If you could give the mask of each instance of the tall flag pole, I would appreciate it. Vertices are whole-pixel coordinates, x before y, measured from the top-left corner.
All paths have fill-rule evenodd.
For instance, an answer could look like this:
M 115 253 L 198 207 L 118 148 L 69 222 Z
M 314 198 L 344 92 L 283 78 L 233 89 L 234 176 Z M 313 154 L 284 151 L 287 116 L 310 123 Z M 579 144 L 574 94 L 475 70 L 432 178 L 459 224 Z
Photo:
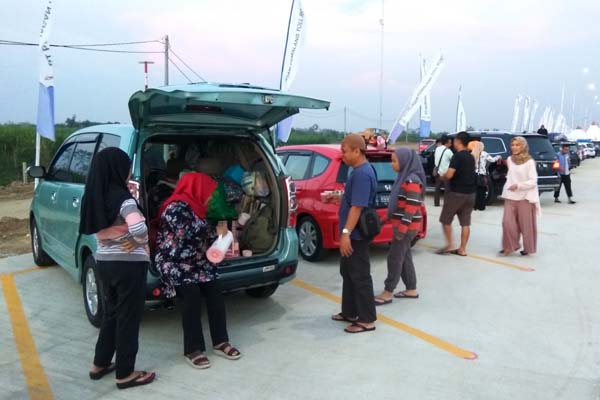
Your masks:
M 441 53 L 431 65 L 424 77 L 414 91 L 407 105 L 402 110 L 399 116 L 395 121 L 390 132 L 387 143 L 394 143 L 407 125 L 410 120 L 419 108 L 422 103 L 424 96 L 430 92 L 433 85 L 438 78 L 444 64 L 444 59 Z
M 420 118 L 419 137 L 429 137 L 431 129 L 431 104 L 430 91 L 424 94 L 423 99 L 420 110 Z M 426 61 L 423 57 L 420 64 L 420 77 L 422 81 L 425 74 L 426 68 Z
M 512 124 L 511 125 L 511 132 L 516 132 L 518 128 L 519 115 L 520 111 L 521 99 L 522 101 L 522 96 L 519 94 L 516 99 L 514 108 Z
M 280 78 L 280 91 L 287 92 L 291 86 L 297 73 L 299 58 L 299 50 L 304 42 L 306 33 L 305 14 L 300 0 L 292 0 L 289 20 L 283 59 Z M 291 116 L 277 124 L 276 130 L 277 134 L 277 138 L 283 142 L 287 142 L 291 132 L 292 118 Z
M 459 90 L 457 103 L 456 126 L 456 132 L 466 131 L 467 127 L 466 116 L 464 108 L 462 101 L 462 88 L 463 87 L 459 86 Z

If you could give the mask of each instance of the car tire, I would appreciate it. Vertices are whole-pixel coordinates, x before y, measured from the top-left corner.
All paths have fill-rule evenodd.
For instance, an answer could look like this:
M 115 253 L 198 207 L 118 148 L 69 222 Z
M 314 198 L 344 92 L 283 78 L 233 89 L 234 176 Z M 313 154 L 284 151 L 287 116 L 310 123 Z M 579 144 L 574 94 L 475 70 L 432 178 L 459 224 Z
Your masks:
M 94 327 L 100 327 L 104 314 L 104 305 L 102 287 L 100 282 L 96 263 L 92 255 L 88 255 L 85 259 L 83 269 L 83 298 L 84 306 L 88 320 Z
M 33 217 L 32 217 L 30 221 L 30 228 L 31 244 L 33 256 L 34 261 L 36 265 L 41 266 L 50 266 L 55 264 L 54 260 L 43 250 L 42 243 L 37 223 Z
M 297 226 L 297 231 L 299 243 L 299 252 L 303 259 L 313 262 L 321 259 L 325 253 L 322 242 L 322 235 L 319 227 L 315 220 L 312 217 L 306 216 L 301 218 Z
M 271 285 L 265 286 L 247 289 L 246 288 L 246 292 L 250 297 L 257 298 L 267 298 L 274 294 L 276 291 L 279 285 L 277 284 L 273 284 Z
M 488 190 L 486 198 L 486 205 L 490 205 L 494 203 L 497 199 L 498 196 L 495 183 L 494 182 L 490 180 L 490 181 L 488 185 Z

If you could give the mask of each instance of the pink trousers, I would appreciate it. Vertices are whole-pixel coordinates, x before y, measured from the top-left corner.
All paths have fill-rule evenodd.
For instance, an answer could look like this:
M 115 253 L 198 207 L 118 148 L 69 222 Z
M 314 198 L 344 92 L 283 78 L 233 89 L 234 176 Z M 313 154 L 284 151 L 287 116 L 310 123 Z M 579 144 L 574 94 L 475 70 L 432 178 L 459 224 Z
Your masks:
M 502 225 L 503 229 L 502 242 L 502 247 L 505 252 L 512 252 L 520 249 L 520 238 L 522 235 L 523 247 L 523 251 L 531 254 L 536 252 L 537 248 L 537 221 L 536 206 L 526 200 L 514 201 L 516 200 L 504 200 L 504 212 Z

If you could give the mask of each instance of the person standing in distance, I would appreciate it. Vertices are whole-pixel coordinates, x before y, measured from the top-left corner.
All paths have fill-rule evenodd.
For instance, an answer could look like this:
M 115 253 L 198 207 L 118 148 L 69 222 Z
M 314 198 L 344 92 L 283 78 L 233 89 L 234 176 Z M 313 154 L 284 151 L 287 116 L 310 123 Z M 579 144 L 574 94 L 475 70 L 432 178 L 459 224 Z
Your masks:
M 434 178 L 435 182 L 434 203 L 435 208 L 440 206 L 441 190 L 442 185 L 444 188 L 444 194 L 446 194 L 450 191 L 449 182 L 441 179 L 441 178 L 447 171 L 453 155 L 452 148 L 452 139 L 446 135 L 442 135 L 440 139 L 441 145 L 436 148 L 434 155 Z
M 576 203 L 572 198 L 573 194 L 572 192 L 570 171 L 571 169 L 570 160 L 569 145 L 562 144 L 560 151 L 556 154 L 559 162 L 559 172 L 561 181 L 559 187 L 555 190 L 554 197 L 554 203 L 562 203 L 559 199 L 561 188 L 564 185 L 568 198 L 568 204 L 574 204 Z
M 370 270 L 369 241 L 362 236 L 358 228 L 358 222 L 363 209 L 373 203 L 377 186 L 375 171 L 368 161 L 365 155 L 366 145 L 362 135 L 352 134 L 344 138 L 341 145 L 342 157 L 344 163 L 353 169 L 346 183 L 344 193 L 341 199 L 339 211 L 340 245 L 340 271 L 343 281 L 341 312 L 332 316 L 333 320 L 352 323 L 345 328 L 346 333 L 361 333 L 375 330 L 376 312 L 375 307 L 373 283 Z
M 468 143 L 470 138 L 467 132 L 459 132 L 453 142 L 453 145 L 456 152 L 453 156 L 448 169 L 441 179 L 450 181 L 450 191 L 445 196 L 444 204 L 439 219 L 443 226 L 443 232 L 446 239 L 446 247 L 438 250 L 437 254 L 454 254 L 462 256 L 467 256 L 466 249 L 470 234 L 471 215 L 475 202 L 476 183 L 475 162 L 467 148 Z M 452 232 L 452 222 L 455 215 L 457 216 L 461 227 L 461 234 L 460 247 L 456 249 L 452 249 L 453 245 Z

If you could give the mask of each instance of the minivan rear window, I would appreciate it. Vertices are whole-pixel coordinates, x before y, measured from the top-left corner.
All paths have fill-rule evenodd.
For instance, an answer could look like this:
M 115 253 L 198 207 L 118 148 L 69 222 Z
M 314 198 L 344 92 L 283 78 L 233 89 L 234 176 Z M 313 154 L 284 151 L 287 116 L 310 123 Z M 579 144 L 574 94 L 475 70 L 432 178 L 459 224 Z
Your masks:
M 397 174 L 392 168 L 391 164 L 391 160 L 387 159 L 380 159 L 378 160 L 369 160 L 369 161 L 375 170 L 377 175 L 378 182 L 392 182 L 396 180 Z M 348 177 L 352 171 L 352 168 L 342 163 L 338 174 L 337 182 L 341 183 L 345 183 Z
M 541 137 L 526 137 L 529 147 L 529 151 L 532 157 L 537 160 L 553 160 L 556 158 L 554 150 L 550 142 L 547 138 Z

